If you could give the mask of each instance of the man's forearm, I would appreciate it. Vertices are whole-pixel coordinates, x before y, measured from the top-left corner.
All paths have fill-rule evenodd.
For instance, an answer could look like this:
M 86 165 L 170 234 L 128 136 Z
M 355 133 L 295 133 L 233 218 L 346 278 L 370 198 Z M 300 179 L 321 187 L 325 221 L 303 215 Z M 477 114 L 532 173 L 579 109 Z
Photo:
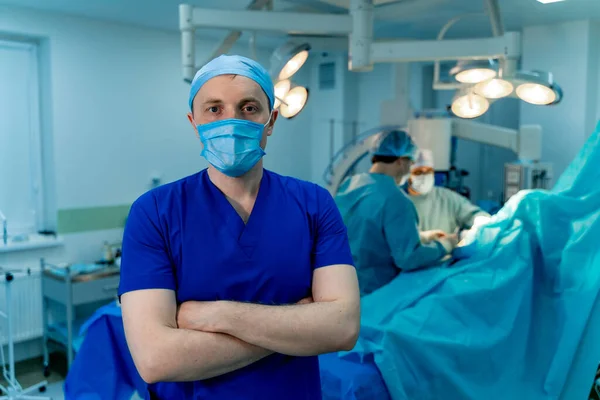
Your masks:
M 308 356 L 343 350 L 349 350 L 354 347 L 359 329 L 359 306 L 335 301 L 286 306 L 271 306 L 232 302 L 220 302 L 219 309 L 222 313 L 218 323 L 213 327 L 207 328 L 237 337 L 245 342 L 283 354 L 298 356 Z
M 152 366 L 148 371 L 140 371 L 141 373 L 146 372 L 149 379 L 143 378 L 154 382 L 161 381 L 193 381 L 207 379 L 225 374 L 251 364 L 271 354 L 271 351 L 252 345 L 232 336 L 219 333 L 201 332 L 183 329 L 166 328 L 157 338 L 163 342 L 156 345 L 157 350 L 155 358 L 148 363 Z

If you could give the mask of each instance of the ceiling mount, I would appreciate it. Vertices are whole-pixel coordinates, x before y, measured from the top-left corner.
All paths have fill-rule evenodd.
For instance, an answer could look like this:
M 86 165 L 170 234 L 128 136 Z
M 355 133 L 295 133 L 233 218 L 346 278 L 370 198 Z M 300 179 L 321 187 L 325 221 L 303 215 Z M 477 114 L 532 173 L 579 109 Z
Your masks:
M 447 30 L 462 17 L 456 17 L 444 26 L 436 40 L 398 40 L 374 41 L 375 2 L 371 0 L 350 0 L 348 14 L 332 14 L 264 11 L 255 10 L 237 11 L 196 8 L 189 5 L 180 5 L 180 28 L 182 36 L 184 79 L 191 80 L 195 72 L 194 31 L 198 28 L 218 28 L 235 30 L 268 31 L 294 34 L 347 37 L 349 50 L 349 69 L 355 72 L 370 71 L 376 63 L 416 62 L 435 61 L 433 89 L 438 90 L 459 90 L 455 98 L 457 105 L 452 109 L 461 110 L 456 115 L 470 115 L 470 119 L 482 110 L 487 111 L 492 100 L 512 95 L 532 104 L 548 105 L 558 103 L 562 98 L 562 91 L 553 81 L 550 73 L 515 71 L 516 62 L 521 56 L 521 35 L 517 32 L 505 32 L 499 12 L 498 0 L 485 0 L 494 37 L 448 40 L 442 38 Z M 459 61 L 453 76 L 458 82 L 444 83 L 439 80 L 439 61 Z M 307 59 L 302 55 L 288 59 L 293 64 L 301 64 Z M 285 80 L 286 74 L 281 75 L 285 67 L 275 67 L 278 80 Z M 292 73 L 300 67 L 291 66 Z M 409 4 L 420 4 L 417 0 Z M 388 6 L 381 5 L 379 11 Z M 286 101 L 282 98 L 281 105 Z

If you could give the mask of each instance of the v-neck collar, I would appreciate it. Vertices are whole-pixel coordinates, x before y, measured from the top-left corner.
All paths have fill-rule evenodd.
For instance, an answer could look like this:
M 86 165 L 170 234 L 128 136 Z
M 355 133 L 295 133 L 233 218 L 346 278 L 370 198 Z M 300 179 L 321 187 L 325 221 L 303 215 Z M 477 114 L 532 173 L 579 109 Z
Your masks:
M 246 223 L 244 221 L 227 198 L 215 184 L 211 181 L 207 170 L 205 171 L 204 178 L 214 201 L 216 213 L 222 218 L 224 224 L 237 242 L 243 252 L 250 258 L 260 238 L 260 231 L 264 225 L 261 221 L 264 217 L 266 211 L 268 195 L 270 184 L 270 176 L 268 171 L 264 169 L 255 203 Z

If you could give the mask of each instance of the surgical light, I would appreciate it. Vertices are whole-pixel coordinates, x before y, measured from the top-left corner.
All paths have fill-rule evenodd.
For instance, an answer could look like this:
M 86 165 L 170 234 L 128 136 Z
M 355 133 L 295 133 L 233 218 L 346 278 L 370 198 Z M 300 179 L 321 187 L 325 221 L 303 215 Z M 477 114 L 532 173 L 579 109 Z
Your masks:
M 291 83 L 289 79 L 285 79 L 278 82 L 274 85 L 275 99 L 274 108 L 277 109 L 281 104 L 281 99 L 285 98 L 286 94 L 287 95 L 291 88 Z
M 562 97 L 562 91 L 560 87 L 554 83 L 552 74 L 539 71 L 524 72 L 520 71 L 513 77 L 518 85 L 516 89 L 516 95 L 525 102 L 536 105 L 546 105 L 555 104 L 561 101 Z
M 479 83 L 490 79 L 496 77 L 496 70 L 497 68 L 495 60 L 463 60 L 458 62 L 456 66 L 449 71 L 449 73 L 457 82 L 472 84 Z
M 461 118 L 469 119 L 476 118 L 484 114 L 489 108 L 489 101 L 484 97 L 478 94 L 471 92 L 460 91 L 452 102 L 451 109 L 455 115 Z
M 509 95 L 513 92 L 514 88 L 513 84 L 506 80 L 499 78 L 493 78 L 493 79 L 478 83 L 474 88 L 474 92 L 480 95 L 490 99 L 497 99 L 505 97 Z
M 543 4 L 547 4 L 559 2 L 563 1 L 565 0 L 536 0 L 539 2 Z
M 283 80 L 291 78 L 305 63 L 308 57 L 311 46 L 307 43 L 303 43 L 299 44 L 294 42 L 287 42 L 275 50 L 272 55 L 270 60 L 271 70 L 270 72 L 273 78 L 277 80 Z
M 522 100 L 535 105 L 545 105 L 553 103 L 556 99 L 556 95 L 553 90 L 545 86 L 534 83 L 526 83 L 517 87 L 516 92 L 517 94 Z
M 301 112 L 305 106 L 308 98 L 309 93 L 308 89 L 302 86 L 297 86 L 292 88 L 282 100 L 281 98 L 280 112 L 283 117 L 289 119 L 293 118 Z

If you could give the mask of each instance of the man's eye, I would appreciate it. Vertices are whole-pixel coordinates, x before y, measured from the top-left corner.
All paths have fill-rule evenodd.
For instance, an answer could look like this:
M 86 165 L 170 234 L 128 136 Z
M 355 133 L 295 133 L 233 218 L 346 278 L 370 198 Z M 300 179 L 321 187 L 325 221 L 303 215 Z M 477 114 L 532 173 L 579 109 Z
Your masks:
M 212 113 L 217 113 L 219 111 L 219 107 L 217 106 L 213 106 L 208 108 L 208 111 Z
M 257 107 L 253 106 L 245 106 L 244 109 L 244 111 L 248 112 L 253 113 L 258 111 Z

